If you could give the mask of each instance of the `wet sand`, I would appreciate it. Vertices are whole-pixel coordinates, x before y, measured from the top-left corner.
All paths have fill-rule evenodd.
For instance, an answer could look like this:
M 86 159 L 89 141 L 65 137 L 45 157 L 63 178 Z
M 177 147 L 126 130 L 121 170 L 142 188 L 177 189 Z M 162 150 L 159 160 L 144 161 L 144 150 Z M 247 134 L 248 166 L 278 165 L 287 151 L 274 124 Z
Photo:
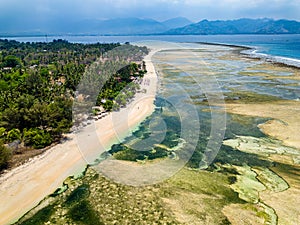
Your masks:
M 282 141 L 285 145 L 296 148 L 300 149 L 299 126 L 300 128 L 300 101 L 289 101 L 276 101 L 272 103 L 256 104 L 226 104 L 226 108 L 227 112 L 243 115 L 272 118 L 272 119 L 265 123 L 259 126 L 262 131 L 266 134 L 272 137 Z

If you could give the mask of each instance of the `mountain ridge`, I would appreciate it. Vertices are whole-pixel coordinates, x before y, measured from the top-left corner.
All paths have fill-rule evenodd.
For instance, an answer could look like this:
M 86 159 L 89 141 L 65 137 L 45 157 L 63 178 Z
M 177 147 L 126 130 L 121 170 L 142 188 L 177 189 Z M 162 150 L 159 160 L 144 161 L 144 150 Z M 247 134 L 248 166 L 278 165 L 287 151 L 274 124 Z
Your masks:
M 193 23 L 185 17 L 178 17 L 162 21 L 146 18 L 126 17 L 128 18 L 118 18 L 102 20 L 93 19 L 89 19 L 74 21 L 62 21 L 58 19 L 52 18 L 46 21 L 35 23 L 25 23 L 20 26 L 20 24 L 8 24 L 0 23 L 0 36 L 43 35 L 128 35 L 194 35 L 245 34 L 300 34 L 300 22 L 293 20 L 280 19 L 276 20 L 268 18 L 256 19 L 243 18 L 232 20 L 216 20 L 210 21 L 206 19 Z
M 179 27 L 183 27 L 187 25 L 192 24 L 193 22 L 184 17 L 175 17 L 177 18 L 173 18 L 163 21 L 164 22 L 160 22 L 170 29 L 178 28 Z
M 187 19 L 183 17 L 179 17 L 173 18 L 160 22 L 156 20 L 149 18 L 144 18 L 128 17 L 126 18 L 117 18 L 101 20 L 93 19 L 87 19 L 75 21 L 63 21 L 58 19 L 52 18 L 46 21 L 42 24 L 38 23 L 25 23 L 21 26 L 18 24 L 11 25 L 9 26 L 4 23 L 0 24 L 0 35 L 7 34 L 7 35 L 14 34 L 30 33 L 35 34 L 47 33 L 48 34 L 69 34 L 74 35 L 78 34 L 95 35 L 141 35 L 161 33 L 168 31 L 168 30 L 184 26 L 193 23 Z
M 286 20 L 284 19 L 276 20 L 268 18 L 259 19 L 255 19 L 241 18 L 242 19 L 230 20 L 213 20 L 215 21 L 201 20 L 200 22 L 192 24 L 179 28 L 171 29 L 163 34 L 176 35 L 204 35 L 227 34 L 300 34 L 300 22 L 293 20 Z

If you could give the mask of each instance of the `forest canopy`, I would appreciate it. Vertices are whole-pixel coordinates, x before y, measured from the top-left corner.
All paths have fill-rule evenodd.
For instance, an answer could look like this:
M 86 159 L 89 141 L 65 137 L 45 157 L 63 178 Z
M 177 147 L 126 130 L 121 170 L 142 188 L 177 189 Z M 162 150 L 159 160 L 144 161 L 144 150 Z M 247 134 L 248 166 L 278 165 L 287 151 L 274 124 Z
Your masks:
M 129 100 L 118 96 L 126 86 L 131 87 L 125 96 L 133 96 L 138 86 L 133 80 L 143 76 L 146 71 L 145 66 L 142 62 L 143 56 L 149 53 L 147 48 L 134 46 L 128 44 L 122 45 L 118 43 L 104 44 L 99 43 L 91 44 L 69 43 L 68 41 L 59 39 L 48 43 L 39 42 L 35 43 L 0 40 L 0 140 L 6 145 L 18 140 L 24 147 L 37 148 L 43 148 L 60 139 L 64 133 L 68 132 L 73 125 L 72 114 L 72 107 L 79 84 L 84 76 L 89 76 L 103 83 L 98 87 L 97 94 L 94 104 L 101 105 L 105 110 L 110 111 L 119 108 Z M 1 150 L 0 154 L 4 154 L 8 158 L 7 150 Z M 112 64 L 117 70 L 110 70 Z M 108 79 L 103 79 L 104 75 Z

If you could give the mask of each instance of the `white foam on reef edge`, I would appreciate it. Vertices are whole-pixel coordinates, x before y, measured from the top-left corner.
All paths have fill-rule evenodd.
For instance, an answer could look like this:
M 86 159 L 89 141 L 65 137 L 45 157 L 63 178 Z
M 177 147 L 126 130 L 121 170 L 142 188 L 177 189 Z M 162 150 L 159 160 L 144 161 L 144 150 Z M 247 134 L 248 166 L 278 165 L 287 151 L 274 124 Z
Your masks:
M 261 59 L 262 59 L 268 62 L 275 63 L 279 63 L 284 64 L 288 66 L 293 66 L 299 68 L 300 68 L 300 60 L 298 59 L 291 58 L 279 56 L 274 56 L 262 53 L 259 53 L 257 48 L 253 47 L 249 48 L 251 49 L 247 49 L 240 52 L 241 54 L 246 55 L 252 58 Z

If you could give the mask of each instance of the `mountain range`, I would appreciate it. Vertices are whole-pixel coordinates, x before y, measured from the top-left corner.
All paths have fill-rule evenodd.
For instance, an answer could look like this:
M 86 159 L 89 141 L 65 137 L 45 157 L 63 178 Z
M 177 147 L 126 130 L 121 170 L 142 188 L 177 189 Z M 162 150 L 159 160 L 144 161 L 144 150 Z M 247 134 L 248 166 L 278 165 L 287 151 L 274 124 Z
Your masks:
M 185 18 L 181 17 L 177 17 L 160 22 L 152 19 L 130 18 L 119 18 L 103 20 L 89 19 L 77 21 L 60 20 L 53 18 L 42 22 L 31 21 L 22 23 L 22 25 L 18 24 L 9 24 L 6 22 L 0 23 L 0 34 L 4 35 L 6 34 L 10 35 L 17 34 L 15 35 L 30 34 L 63 34 L 76 35 L 80 34 L 93 35 L 141 35 L 150 34 L 163 33 L 171 29 L 175 29 L 181 27 L 183 27 L 192 23 L 191 21 Z
M 246 18 L 234 20 L 217 20 L 213 21 L 203 20 L 197 23 L 193 23 L 188 19 L 181 17 L 175 18 L 160 22 L 152 19 L 130 18 L 120 18 L 104 20 L 97 20 L 93 19 L 76 21 L 60 20 L 54 18 L 40 22 L 29 22 L 20 24 L 6 23 L 0 23 L 0 35 L 4 36 L 9 35 L 43 35 L 47 34 L 58 35 L 151 35 L 205 35 L 228 34 L 300 34 L 300 22 L 289 20 L 277 20 L 265 18 L 263 19 L 246 19 Z
M 166 34 L 181 35 L 204 35 L 227 34 L 300 34 L 300 22 L 288 20 L 258 19 L 239 19 L 237 20 L 229 20 L 225 21 L 221 20 L 211 21 L 205 20 L 179 28 L 172 29 L 164 33 Z

